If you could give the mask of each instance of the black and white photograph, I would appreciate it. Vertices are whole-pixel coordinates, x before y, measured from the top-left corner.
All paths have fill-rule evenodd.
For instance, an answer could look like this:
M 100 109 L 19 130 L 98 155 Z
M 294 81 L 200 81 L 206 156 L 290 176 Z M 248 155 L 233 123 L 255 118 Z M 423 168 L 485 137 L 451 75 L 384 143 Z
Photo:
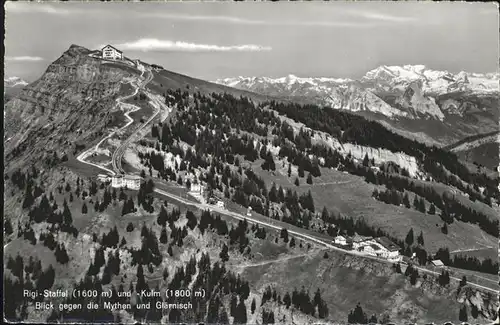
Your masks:
M 4 91 L 3 318 L 6 323 L 125 324 L 499 324 L 500 118 L 499 6 L 495 3 L 350 1 L 223 2 L 185 1 L 83 1 L 45 2 L 7 1 L 4 5 Z

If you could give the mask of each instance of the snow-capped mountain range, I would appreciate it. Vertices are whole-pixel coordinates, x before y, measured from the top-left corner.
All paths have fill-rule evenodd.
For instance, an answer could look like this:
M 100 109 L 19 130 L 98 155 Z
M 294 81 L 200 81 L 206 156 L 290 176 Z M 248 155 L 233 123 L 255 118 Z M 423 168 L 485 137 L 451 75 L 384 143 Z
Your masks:
M 23 87 L 29 84 L 28 83 L 28 82 L 18 77 L 14 77 L 16 76 L 12 77 L 4 78 L 4 87 Z
M 497 97 L 499 92 L 499 73 L 482 74 L 462 72 L 455 74 L 445 71 L 438 71 L 427 68 L 423 65 L 405 65 L 403 66 L 382 66 L 367 72 L 360 80 L 328 78 L 303 78 L 292 75 L 276 79 L 265 77 L 242 77 L 219 79 L 214 82 L 232 87 L 273 96 L 289 96 L 307 98 L 320 105 L 357 112 L 364 111 L 381 114 L 392 119 L 403 118 L 433 118 L 443 121 L 446 114 L 463 115 L 466 110 L 472 106 L 476 109 L 483 110 L 487 109 L 476 102 L 472 103 L 467 97 Z

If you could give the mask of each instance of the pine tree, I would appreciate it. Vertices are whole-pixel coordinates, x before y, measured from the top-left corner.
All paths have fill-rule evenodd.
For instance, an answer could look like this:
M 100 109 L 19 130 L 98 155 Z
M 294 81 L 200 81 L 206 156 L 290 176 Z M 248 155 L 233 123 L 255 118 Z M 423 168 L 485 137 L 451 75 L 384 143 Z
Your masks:
M 413 229 L 411 228 L 408 233 L 405 239 L 405 243 L 409 246 L 411 246 L 413 244 L 414 238 Z
M 282 228 L 280 235 L 280 239 L 281 238 L 283 239 L 285 243 L 288 243 L 289 238 L 287 229 L 286 228 Z
M 468 318 L 467 314 L 467 310 L 465 305 L 464 305 L 460 308 L 459 313 L 459 320 L 462 322 L 467 322 Z
M 230 304 L 230 315 L 234 317 L 236 317 L 237 311 L 237 297 L 234 293 L 231 297 Z
M 422 246 L 424 246 L 424 242 L 423 233 L 422 230 L 417 238 L 417 243 Z
M 139 264 L 137 268 L 137 274 L 136 272 L 137 279 L 136 288 L 136 292 L 140 292 L 142 290 L 146 289 L 146 285 L 147 285 L 145 281 L 143 269 L 142 264 Z
M 426 206 L 424 198 L 420 198 L 419 204 L 419 208 L 418 210 L 423 213 L 427 212 L 426 211 Z
M 363 166 L 365 167 L 369 167 L 370 161 L 368 157 L 367 153 L 366 153 L 363 160 Z
M 442 227 L 441 228 L 442 233 L 446 235 L 447 233 L 448 235 L 448 227 L 446 222 L 444 222 Z
M 132 223 L 130 222 L 129 222 L 126 228 L 127 233 L 128 232 L 132 232 L 134 229 L 134 227 Z
M 433 215 L 436 214 L 436 207 L 433 202 L 432 204 L 431 202 L 431 206 L 429 208 L 429 214 Z
M 251 312 L 253 315 L 256 309 L 256 303 L 255 298 L 252 299 L 251 308 Z
M 307 177 L 307 184 L 313 185 L 311 184 L 313 184 L 313 181 L 311 173 L 309 173 Z
M 317 288 L 317 292 L 316 290 L 313 300 L 313 304 L 314 306 L 318 306 L 321 302 L 322 301 L 321 297 L 321 293 L 319 288 Z
M 413 285 L 415 285 L 418 277 L 418 270 L 413 268 L 410 276 L 410 283 Z
M 441 271 L 443 272 L 439 275 L 438 280 L 438 281 L 441 286 L 445 286 L 449 284 L 450 280 L 450 279 L 448 271 L 444 270 Z
M 63 243 L 56 246 L 55 254 L 56 258 L 56 259 L 59 263 L 64 264 L 68 263 L 69 259 L 66 250 Z
M 296 247 L 295 246 L 295 240 L 293 236 L 290 241 L 290 245 L 289 243 L 290 248 Z
M 295 178 L 294 184 L 295 186 L 299 186 L 300 185 L 299 180 L 298 178 Z
M 465 275 L 464 275 L 461 280 L 459 285 L 461 286 L 459 287 L 462 287 L 466 285 L 467 284 L 467 280 Z
M 405 207 L 409 208 L 411 207 L 408 194 L 406 191 L 405 194 L 403 198 L 403 203 L 405 206 Z
M 101 279 L 101 283 L 104 285 L 109 284 L 111 280 L 111 272 L 107 264 L 104 268 Z
M 193 231 L 197 224 L 197 219 L 193 212 L 192 213 L 189 209 L 186 213 L 186 217 L 188 221 L 187 224 L 188 227 Z
M 298 165 L 298 175 L 300 178 L 304 177 L 305 173 L 304 175 L 304 168 L 302 164 L 302 163 L 301 161 Z
M 63 220 L 64 224 L 68 226 L 72 224 L 72 216 L 69 207 L 68 207 L 66 199 L 64 199 L 63 206 Z
M 247 314 L 246 305 L 245 305 L 243 300 L 240 299 L 240 301 L 237 307 L 236 316 L 235 314 L 234 324 L 246 324 L 247 322 Z
M 162 206 L 160 210 L 159 214 L 157 218 L 157 221 L 158 225 L 165 226 L 168 219 L 168 215 L 166 210 L 164 206 Z
M 414 209 L 419 210 L 419 199 L 417 195 L 415 195 L 414 198 L 413 205 Z
M 160 238 L 160 242 L 164 244 L 168 243 L 168 239 L 167 232 L 165 226 L 162 229 Z
M 288 170 L 287 174 L 288 172 L 288 177 L 291 177 L 291 170 L 292 172 L 291 167 L 291 163 L 289 163 L 288 166 Z
M 291 303 L 291 298 L 289 293 L 287 292 L 284 297 L 283 300 L 284 303 L 287 309 L 290 307 Z
M 363 311 L 361 306 L 359 302 L 353 311 L 351 310 L 348 316 L 348 323 L 353 324 L 364 324 L 368 323 L 368 320 L 366 315 Z
M 225 262 L 229 260 L 228 250 L 228 246 L 225 244 L 224 243 L 220 254 L 219 255 L 219 256 L 223 262 Z
M 472 304 L 471 307 L 471 315 L 475 320 L 479 315 L 479 311 L 478 307 L 474 304 Z

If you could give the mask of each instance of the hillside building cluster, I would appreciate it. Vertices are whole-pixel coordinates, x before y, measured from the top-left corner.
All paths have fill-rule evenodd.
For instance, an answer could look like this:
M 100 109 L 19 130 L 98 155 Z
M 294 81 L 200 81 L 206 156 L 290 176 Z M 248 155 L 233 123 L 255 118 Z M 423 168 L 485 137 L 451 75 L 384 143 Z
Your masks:
M 192 183 L 190 186 L 190 194 L 198 198 L 202 199 L 209 204 L 214 205 L 220 208 L 225 209 L 226 205 L 225 206 L 225 201 L 218 197 L 212 193 L 209 193 L 206 189 L 204 185 L 199 183 Z
M 114 188 L 125 188 L 133 190 L 139 190 L 141 183 L 142 179 L 140 176 L 134 175 L 117 175 L 111 176 L 100 174 L 98 176 L 98 180 L 102 181 L 103 182 L 111 182 L 111 186 Z
M 400 254 L 400 247 L 396 244 L 392 242 L 389 238 L 385 237 L 381 237 L 375 238 L 356 235 L 352 237 L 348 237 L 339 235 L 334 238 L 333 243 L 342 247 L 354 250 L 365 253 L 365 254 L 382 258 L 395 262 L 403 260 Z

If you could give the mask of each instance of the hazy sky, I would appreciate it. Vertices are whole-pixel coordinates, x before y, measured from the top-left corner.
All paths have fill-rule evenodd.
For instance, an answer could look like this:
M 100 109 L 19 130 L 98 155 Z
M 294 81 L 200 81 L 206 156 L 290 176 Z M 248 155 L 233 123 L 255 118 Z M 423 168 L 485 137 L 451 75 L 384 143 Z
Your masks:
M 5 51 L 5 76 L 19 76 L 31 81 L 40 76 L 49 64 L 55 60 L 73 43 L 92 49 L 108 43 L 124 51 L 126 56 L 161 65 L 166 69 L 209 80 L 225 77 L 241 76 L 262 76 L 279 77 L 287 75 L 359 78 L 367 71 L 382 65 L 424 64 L 430 68 L 455 72 L 463 70 L 471 72 L 497 72 L 499 59 L 499 31 L 497 6 L 492 3 L 330 2 L 255 2 L 131 3 L 75 2 L 33 3 L 9 2 L 5 4 L 6 18 Z

